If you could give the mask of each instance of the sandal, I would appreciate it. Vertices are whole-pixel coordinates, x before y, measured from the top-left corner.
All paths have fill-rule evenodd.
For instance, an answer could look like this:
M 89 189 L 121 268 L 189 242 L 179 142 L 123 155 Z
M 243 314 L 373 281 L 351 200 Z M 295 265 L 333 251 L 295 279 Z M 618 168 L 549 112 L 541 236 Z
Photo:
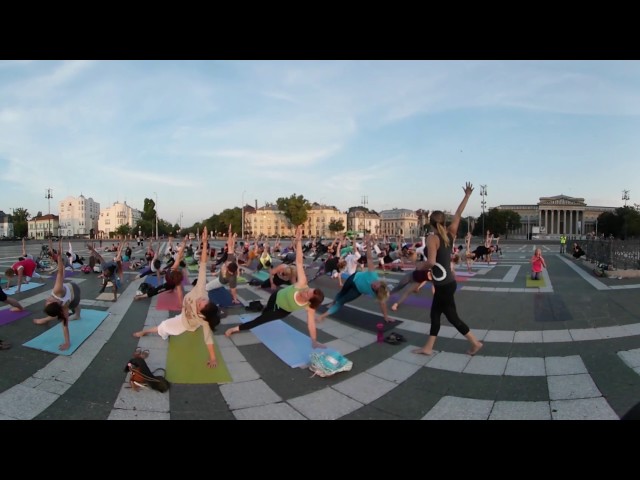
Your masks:
M 394 332 L 393 331 L 390 335 L 390 337 L 394 337 L 400 342 L 406 342 L 406 340 L 404 336 L 398 333 Z
M 393 345 L 397 345 L 401 343 L 400 342 L 393 334 L 388 336 L 387 336 L 384 341 L 389 344 Z
M 134 356 L 137 356 L 143 359 L 144 359 L 148 358 L 150 351 L 147 349 L 144 350 L 140 348 L 142 347 L 137 347 L 134 353 Z
M 0 350 L 6 350 L 10 349 L 12 345 L 9 343 L 2 340 L 0 340 Z

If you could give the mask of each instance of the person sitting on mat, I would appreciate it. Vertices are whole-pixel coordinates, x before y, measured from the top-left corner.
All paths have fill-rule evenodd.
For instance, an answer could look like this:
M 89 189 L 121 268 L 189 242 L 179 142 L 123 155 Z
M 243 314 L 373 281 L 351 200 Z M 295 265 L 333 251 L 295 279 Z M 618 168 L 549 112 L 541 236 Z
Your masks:
M 169 269 L 165 273 L 165 281 L 161 284 L 155 287 L 145 283 L 141 284 L 141 288 L 143 284 L 148 286 L 145 291 L 139 289 L 134 298 L 134 300 L 139 300 L 145 298 L 150 298 L 165 291 L 176 291 L 179 301 L 180 306 L 184 299 L 184 289 L 182 284 L 184 276 L 183 271 L 184 262 L 182 261 L 187 239 L 186 235 L 178 249 L 175 260 Z
M 224 335 L 228 337 L 241 331 L 246 331 L 263 324 L 286 317 L 296 310 L 306 310 L 307 316 L 307 324 L 312 348 L 325 348 L 325 345 L 318 343 L 315 319 L 315 312 L 317 308 L 324 300 L 324 294 L 321 289 L 309 287 L 305 272 L 301 241 L 302 233 L 302 226 L 298 225 L 295 232 L 296 248 L 296 258 L 297 280 L 294 284 L 280 289 L 271 294 L 266 306 L 257 318 L 243 324 L 227 329 Z
M 334 314 L 341 309 L 344 304 L 354 300 L 363 294 L 373 297 L 380 303 L 380 306 L 385 322 L 393 322 L 394 320 L 388 317 L 386 302 L 389 296 L 389 290 L 387 284 L 380 280 L 372 257 L 373 243 L 368 234 L 365 239 L 366 249 L 367 271 L 357 272 L 347 278 L 342 288 L 336 296 L 329 309 L 324 313 L 319 316 L 318 320 L 322 321 L 326 316 Z
M 218 366 L 214 346 L 213 331 L 220 322 L 219 309 L 215 303 L 210 302 L 205 288 L 207 269 L 208 251 L 206 247 L 207 237 L 207 228 L 204 227 L 202 233 L 202 245 L 197 284 L 191 291 L 186 294 L 182 303 L 182 309 L 181 313 L 162 322 L 157 326 L 133 333 L 133 337 L 140 337 L 152 333 L 157 333 L 165 340 L 172 335 L 179 335 L 187 331 L 194 331 L 201 327 L 209 356 L 207 363 L 208 368 L 214 368 Z
M 62 322 L 62 326 L 64 341 L 58 348 L 62 351 L 69 349 L 70 345 L 70 338 L 68 324 L 68 320 L 77 320 L 80 318 L 81 308 L 80 304 L 81 294 L 80 288 L 75 282 L 64 282 L 65 274 L 63 255 L 58 255 L 58 268 L 54 285 L 51 294 L 45 301 L 44 311 L 48 316 L 43 318 L 33 319 L 34 324 L 44 325 L 53 320 L 57 319 Z M 62 252 L 62 240 L 60 240 L 58 251 Z M 71 311 L 75 314 L 70 318 Z

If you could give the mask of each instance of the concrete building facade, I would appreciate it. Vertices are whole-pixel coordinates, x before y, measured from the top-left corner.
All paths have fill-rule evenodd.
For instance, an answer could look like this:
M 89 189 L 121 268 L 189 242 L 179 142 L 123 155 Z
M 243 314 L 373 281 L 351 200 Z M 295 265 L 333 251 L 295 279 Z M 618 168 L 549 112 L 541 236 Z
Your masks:
M 96 202 L 91 198 L 86 198 L 82 194 L 78 197 L 68 196 L 59 202 L 59 230 L 58 235 L 68 237 L 80 237 L 93 238 L 97 235 L 100 213 L 100 204 Z

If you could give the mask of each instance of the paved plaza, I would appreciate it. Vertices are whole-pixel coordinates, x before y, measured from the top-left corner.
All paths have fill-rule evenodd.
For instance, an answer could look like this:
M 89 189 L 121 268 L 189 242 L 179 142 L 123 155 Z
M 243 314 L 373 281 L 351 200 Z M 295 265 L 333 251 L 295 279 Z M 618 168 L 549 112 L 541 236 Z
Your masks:
M 12 349 L 0 351 L 0 419 L 151 419 L 155 420 L 352 419 L 398 420 L 445 419 L 510 420 L 617 420 L 640 400 L 640 278 L 596 278 L 591 265 L 559 252 L 559 244 L 524 242 L 501 243 L 503 254 L 494 265 L 475 264 L 472 277 L 460 277 L 456 298 L 459 314 L 485 346 L 474 358 L 465 353 L 469 345 L 443 317 L 435 354 L 429 357 L 411 353 L 412 349 L 425 343 L 429 329 L 430 289 L 428 285 L 391 315 L 403 322 L 393 329 L 408 340 L 398 345 L 377 342 L 375 334 L 346 323 L 349 315 L 380 315 L 379 306 L 364 296 L 344 307 L 341 319 L 329 317 L 319 325 L 318 340 L 329 345 L 353 361 L 353 369 L 327 378 L 313 377 L 308 369 L 288 367 L 250 331 L 225 338 L 224 329 L 241 322 L 232 309 L 216 330 L 215 339 L 233 380 L 223 384 L 173 384 L 167 393 L 146 389 L 136 392 L 130 389 L 124 366 L 137 346 L 150 350 L 148 362 L 152 369 L 165 366 L 168 343 L 155 335 L 135 339 L 132 334 L 145 326 L 156 325 L 172 314 L 156 309 L 157 299 L 132 301 L 140 281 L 134 272 L 126 272 L 123 292 L 116 303 L 99 298 L 99 275 L 78 273 L 71 279 L 81 285 L 83 307 L 108 311 L 109 315 L 92 335 L 69 357 L 22 346 L 49 327 L 34 324 L 53 285 L 53 279 L 44 279 L 46 285 L 12 296 L 33 313 L 25 318 L 0 326 L 0 338 L 13 344 Z M 548 266 L 543 287 L 528 287 L 529 260 L 535 247 L 541 247 Z M 0 242 L 0 273 L 16 261 L 22 248 L 18 242 Z M 245 304 L 258 298 L 265 304 L 270 292 L 242 283 L 238 294 Z M 323 275 L 311 284 L 324 290 L 327 303 L 338 293 L 337 281 Z M 287 324 L 307 334 L 304 311 L 284 319 Z M 380 274 L 390 283 L 396 283 L 403 273 L 388 271 Z M 74 252 L 89 258 L 85 245 L 74 241 Z M 41 243 L 30 241 L 27 252 L 38 255 Z M 135 246 L 133 256 L 140 257 L 144 251 Z M 55 321 L 49 328 L 61 328 Z

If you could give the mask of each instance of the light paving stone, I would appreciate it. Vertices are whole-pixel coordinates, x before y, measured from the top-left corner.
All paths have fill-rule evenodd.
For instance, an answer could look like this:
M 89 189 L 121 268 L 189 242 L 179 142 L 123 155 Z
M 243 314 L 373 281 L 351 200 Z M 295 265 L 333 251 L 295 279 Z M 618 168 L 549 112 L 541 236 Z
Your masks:
M 31 376 L 26 379 L 22 382 L 21 381 L 21 385 L 27 388 L 37 388 L 37 386 L 41 384 L 45 381 L 50 381 L 48 380 L 44 380 L 41 378 L 39 378 Z
M 168 412 L 142 411 L 113 409 L 107 419 L 110 420 L 170 420 L 170 413 Z
M 395 354 L 391 357 L 397 360 L 402 361 L 421 366 L 423 366 L 427 364 L 441 352 L 434 350 L 432 355 L 429 356 L 420 354 L 416 354 L 411 351 L 416 347 L 408 345 L 399 352 Z
M 640 367 L 636 367 L 633 369 L 639 376 L 640 374 Z
M 355 351 L 359 350 L 359 347 L 353 344 L 346 342 L 341 339 L 336 339 L 325 343 L 326 346 L 339 352 L 345 356 Z
M 71 386 L 71 384 L 62 381 L 50 380 L 43 380 L 39 385 L 34 388 L 40 390 L 54 394 L 59 396 L 64 394 Z
M 260 378 L 260 376 L 256 370 L 252 367 L 250 363 L 243 361 L 237 362 L 234 361 L 230 362 L 226 362 L 228 370 L 233 382 L 242 382 L 247 381 L 256 380 Z
M 333 388 L 342 393 L 364 404 L 369 404 L 384 395 L 397 386 L 397 383 L 363 372 L 348 379 L 334 385 Z
M 315 392 L 288 400 L 289 404 L 307 418 L 314 420 L 335 420 L 356 410 L 364 405 L 332 388 L 328 387 Z
M 603 397 L 594 398 L 571 400 L 559 400 L 550 402 L 552 419 L 556 420 L 619 420 L 618 416 Z
M 268 405 L 237 410 L 236 409 L 233 413 L 237 420 L 305 420 L 307 419 L 287 403 L 277 403 Z
M 484 339 L 485 341 L 492 342 L 508 343 L 512 343 L 515 335 L 514 331 L 495 330 L 491 330 L 487 332 L 487 333 Z
M 367 373 L 395 383 L 401 383 L 411 376 L 420 369 L 420 366 L 413 363 L 409 363 L 392 358 L 388 358 L 377 365 L 367 370 Z
M 282 398 L 277 395 L 263 380 L 258 379 L 253 381 L 225 384 L 220 385 L 220 390 L 231 410 L 258 406 L 281 402 Z
M 542 333 L 543 343 L 567 342 L 574 341 L 568 329 L 562 330 L 543 330 Z
M 421 420 L 487 420 L 492 409 L 494 401 L 490 400 L 481 400 L 458 397 L 450 396 L 444 396 L 438 402 Z
M 623 325 L 622 327 L 625 331 L 628 337 L 629 336 L 640 335 L 640 323 L 633 323 L 635 324 Z
M 232 342 L 237 346 L 242 346 L 253 345 L 262 343 L 254 333 L 250 331 L 242 331 L 244 332 L 237 333 L 230 337 Z
M 168 340 L 163 340 L 160 336 L 156 335 L 146 335 L 139 338 L 138 345 L 141 349 L 146 350 L 144 349 L 153 350 L 158 349 L 160 350 L 164 348 L 168 348 Z
M 603 339 L 599 333 L 596 329 L 592 328 L 587 328 L 585 329 L 570 329 L 569 331 L 574 341 L 598 340 Z
M 361 348 L 375 343 L 377 339 L 377 335 L 368 332 L 362 331 L 357 331 L 349 336 L 342 337 L 342 340 L 346 342 L 357 346 Z
M 438 334 L 439 337 L 446 338 L 453 338 L 458 334 L 457 330 L 453 327 L 447 326 L 442 326 Z
M 549 390 L 549 398 L 552 400 L 566 400 L 598 397 L 602 395 L 589 374 L 577 374 L 573 375 L 565 375 L 551 376 L 547 377 L 547 381 Z
M 484 356 L 475 355 L 471 359 L 464 369 L 462 373 L 472 374 L 491 375 L 495 375 L 499 376 L 504 374 L 506 367 L 508 357 Z
M 509 291 L 511 293 L 525 293 L 530 289 L 524 288 L 510 288 Z M 531 293 L 538 293 L 535 291 L 531 291 Z
M 514 336 L 513 343 L 542 343 L 543 339 L 541 331 L 537 330 L 538 331 L 517 331 Z
M 246 362 L 246 359 L 235 345 L 233 345 L 226 347 L 220 347 L 220 351 L 226 363 L 233 362 Z
M 480 291 L 481 289 L 482 288 L 478 286 L 466 285 L 462 287 L 462 290 L 469 291 Z
M 579 355 L 572 355 L 574 356 L 556 357 L 545 357 L 545 367 L 547 375 L 563 375 L 584 374 L 588 373 L 586 366 Z
M 629 366 L 633 368 L 640 367 L 640 349 L 632 349 L 634 350 L 622 351 L 618 352 L 618 356 Z
M 443 370 L 458 372 L 462 372 L 469 362 L 472 357 L 468 355 L 464 354 L 444 352 L 441 352 L 427 364 L 428 368 L 433 368 Z
M 512 357 L 508 359 L 505 375 L 512 376 L 545 376 L 546 374 L 544 358 L 528 357 Z
M 626 330 L 621 326 L 612 326 L 608 327 L 600 327 L 594 328 L 601 337 L 606 339 L 609 338 L 618 338 L 626 336 Z
M 128 382 L 122 385 L 120 392 L 114 404 L 114 409 L 143 411 L 154 412 L 170 412 L 170 403 L 169 392 L 162 393 L 154 390 L 148 387 L 142 388 L 138 391 L 134 391 Z
M 483 329 L 473 329 L 474 334 L 478 340 L 483 340 L 486 335 L 488 331 L 489 330 Z M 466 340 L 466 337 L 459 332 L 457 330 L 456 333 L 453 338 L 462 340 L 462 339 Z
M 550 402 L 538 401 L 533 402 L 524 401 L 496 401 L 489 417 L 489 420 L 551 420 Z
M 339 324 L 334 321 L 332 325 L 322 325 L 323 322 L 320 323 L 321 327 L 320 329 L 326 333 L 334 337 L 341 339 L 357 333 L 359 330 L 356 329 L 343 324 Z
M 402 324 L 398 326 L 399 329 L 416 333 L 420 333 L 426 335 L 427 335 L 429 331 L 430 325 L 425 323 L 407 319 L 408 320 L 404 320 Z
M 0 414 L 0 420 L 17 420 L 17 418 L 8 416 L 6 415 Z M 24 302 L 23 305 L 24 307 Z
M 43 411 L 59 398 L 58 395 L 48 392 L 31 388 L 27 388 L 21 385 L 16 385 L 0 394 L 0 414 L 6 415 L 10 417 L 22 420 L 28 420 L 32 419 Z
M 219 348 L 228 347 L 233 347 L 234 345 L 230 338 L 225 336 L 226 335 L 214 335 L 214 339 L 215 343 Z M 233 323 L 237 323 L 239 322 L 235 322 Z
M 495 292 L 498 292 L 505 293 L 510 291 L 510 288 L 506 287 L 496 287 L 495 290 Z

